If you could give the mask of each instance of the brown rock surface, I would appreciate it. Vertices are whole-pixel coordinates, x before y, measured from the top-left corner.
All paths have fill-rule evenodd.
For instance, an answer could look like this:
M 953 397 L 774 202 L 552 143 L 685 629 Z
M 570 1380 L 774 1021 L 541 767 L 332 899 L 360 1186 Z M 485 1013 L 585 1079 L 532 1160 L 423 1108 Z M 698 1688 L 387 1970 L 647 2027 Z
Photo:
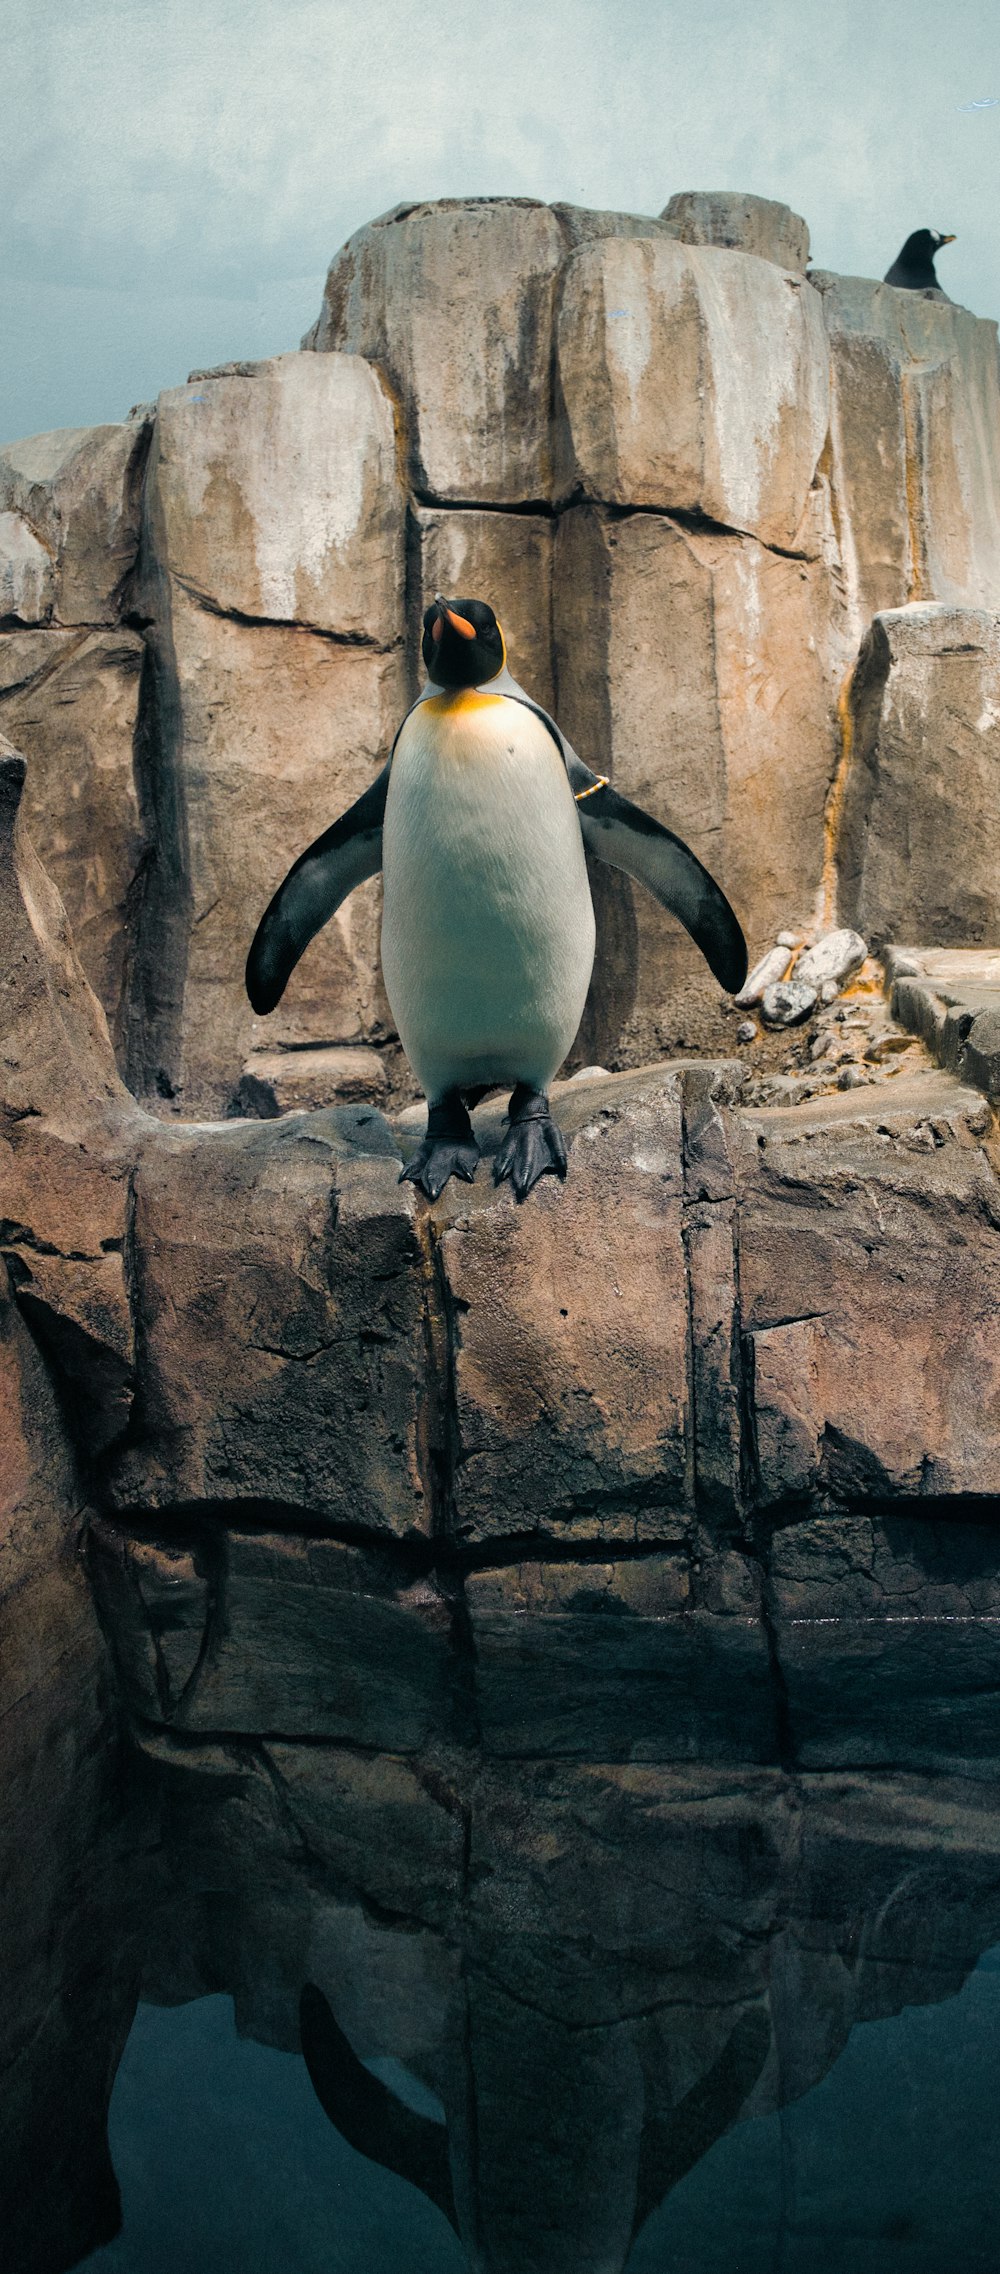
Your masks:
M 840 914 L 876 942 L 913 940 L 940 946 L 995 944 L 1000 928 L 1000 895 L 994 849 L 1000 824 L 1000 617 L 985 612 L 922 604 L 877 615 L 863 644 L 849 694 L 852 731 L 838 848 Z
M 454 1339 L 456 1453 L 452 1488 L 456 1534 L 469 1542 L 539 1532 L 555 1538 L 669 1537 L 688 1490 L 689 1448 L 686 1285 L 681 1227 L 680 1086 L 676 1073 L 663 1069 L 623 1084 L 571 1085 L 561 1093 L 559 1119 L 573 1145 L 573 1173 L 563 1188 L 546 1179 L 529 1216 L 506 1192 L 489 1200 L 485 1186 L 450 1202 L 440 1252 Z
M 247 950 L 260 917 L 293 861 L 368 785 L 383 764 L 405 706 L 402 648 L 386 654 L 289 625 L 252 629 L 175 591 L 168 622 L 153 635 L 154 725 L 139 760 L 143 792 L 153 806 L 158 858 L 146 881 L 132 1003 L 129 1078 L 139 1091 L 181 1096 L 188 1114 L 224 1110 L 250 1050 L 292 1044 L 366 1041 L 387 1022 L 378 964 L 379 880 L 354 893 L 307 951 L 276 1014 L 265 1022 L 251 1013 L 243 978 Z
M 51 1357 L 85 1447 L 96 1451 L 124 1429 L 131 1401 L 134 1336 L 124 1270 L 130 1148 L 140 1118 L 118 1079 L 103 1012 L 78 963 L 60 898 L 35 856 L 18 815 L 26 770 L 23 758 L 0 739 L 0 1061 L 3 1072 L 0 1118 L 0 1248 L 22 1306 Z
M 429 1529 L 430 1516 L 420 1469 L 420 1419 L 424 1393 L 421 1255 L 390 1132 L 373 1110 L 342 1108 L 320 1116 L 177 1131 L 153 1130 L 134 1169 L 133 1296 L 143 1323 L 141 1389 L 130 1438 L 111 1459 L 107 1489 L 118 1507 L 160 1509 L 182 1504 L 237 1502 L 296 1510 L 298 1518 L 405 1536 Z

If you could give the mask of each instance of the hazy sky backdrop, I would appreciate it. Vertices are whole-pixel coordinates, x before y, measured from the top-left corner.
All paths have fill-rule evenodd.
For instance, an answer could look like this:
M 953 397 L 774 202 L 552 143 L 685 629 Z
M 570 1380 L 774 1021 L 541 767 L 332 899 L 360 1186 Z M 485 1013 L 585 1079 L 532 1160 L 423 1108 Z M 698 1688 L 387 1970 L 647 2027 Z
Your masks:
M 911 228 L 926 225 L 958 233 L 938 264 L 945 289 L 979 314 L 1000 315 L 1000 9 L 990 0 L 666 0 L 269 0 L 5 0 L 0 158 L 0 437 L 121 417 L 197 365 L 293 348 L 317 311 L 327 261 L 354 227 L 403 199 L 504 192 L 657 213 L 676 189 L 732 187 L 785 200 L 808 218 L 817 265 L 881 276 Z

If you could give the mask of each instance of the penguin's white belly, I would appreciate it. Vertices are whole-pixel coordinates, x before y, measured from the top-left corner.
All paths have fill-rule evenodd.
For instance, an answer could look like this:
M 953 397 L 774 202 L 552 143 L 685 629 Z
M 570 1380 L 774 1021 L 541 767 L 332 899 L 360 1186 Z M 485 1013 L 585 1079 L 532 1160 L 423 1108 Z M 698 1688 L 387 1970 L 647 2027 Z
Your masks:
M 579 819 L 561 754 L 543 723 L 523 705 L 501 696 L 463 691 L 429 699 L 415 707 L 402 728 L 392 762 L 383 827 L 384 910 L 380 949 L 387 994 L 406 1054 L 432 1101 L 450 1087 L 524 1082 L 543 1090 L 569 1049 L 580 1023 L 594 960 L 594 919 Z

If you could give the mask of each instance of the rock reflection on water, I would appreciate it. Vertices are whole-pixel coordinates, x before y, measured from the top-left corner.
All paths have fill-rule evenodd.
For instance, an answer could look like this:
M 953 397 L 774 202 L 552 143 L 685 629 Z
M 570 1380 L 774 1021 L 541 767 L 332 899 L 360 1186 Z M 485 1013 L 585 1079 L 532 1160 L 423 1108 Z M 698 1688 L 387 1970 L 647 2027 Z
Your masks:
M 128 1935 L 145 2000 L 167 2006 L 208 1996 L 212 2004 L 142 2021 L 122 2073 L 123 2115 L 112 2131 L 126 2203 L 123 2238 L 93 2262 L 103 2270 L 177 2265 L 136 2222 L 138 2203 L 169 2239 L 180 2207 L 190 2205 L 188 2264 L 271 2268 L 489 2270 L 491 2274 L 731 2273 L 808 2268 L 819 2248 L 835 2267 L 943 2267 L 943 2214 L 969 2265 L 984 2264 L 997 2151 L 996 1974 L 965 1978 L 1000 1937 L 1000 1821 L 991 1784 L 911 1777 L 545 1761 L 493 1765 L 444 1751 L 409 1759 L 318 1743 L 229 1744 L 154 1735 L 135 1756 Z M 223 1991 L 232 1996 L 242 2046 L 199 2028 Z M 339 2140 L 308 2082 L 298 2051 L 301 2003 L 309 2068 Z

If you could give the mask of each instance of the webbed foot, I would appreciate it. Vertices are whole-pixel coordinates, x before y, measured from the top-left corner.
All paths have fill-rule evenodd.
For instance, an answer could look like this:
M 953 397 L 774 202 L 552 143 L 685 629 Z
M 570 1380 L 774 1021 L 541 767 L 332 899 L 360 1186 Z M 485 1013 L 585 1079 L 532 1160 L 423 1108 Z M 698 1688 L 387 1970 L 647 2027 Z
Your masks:
M 551 1116 L 547 1096 L 518 1083 L 511 1097 L 508 1110 L 509 1125 L 495 1158 L 493 1174 L 497 1185 L 509 1177 L 518 1201 L 523 1201 L 543 1174 L 552 1173 L 564 1180 L 567 1172 L 567 1153 L 562 1133 Z
M 452 1175 L 472 1183 L 481 1153 L 465 1106 L 458 1092 L 451 1092 L 428 1109 L 427 1133 L 416 1152 L 402 1169 L 399 1181 L 414 1181 L 432 1202 L 437 1199 Z

